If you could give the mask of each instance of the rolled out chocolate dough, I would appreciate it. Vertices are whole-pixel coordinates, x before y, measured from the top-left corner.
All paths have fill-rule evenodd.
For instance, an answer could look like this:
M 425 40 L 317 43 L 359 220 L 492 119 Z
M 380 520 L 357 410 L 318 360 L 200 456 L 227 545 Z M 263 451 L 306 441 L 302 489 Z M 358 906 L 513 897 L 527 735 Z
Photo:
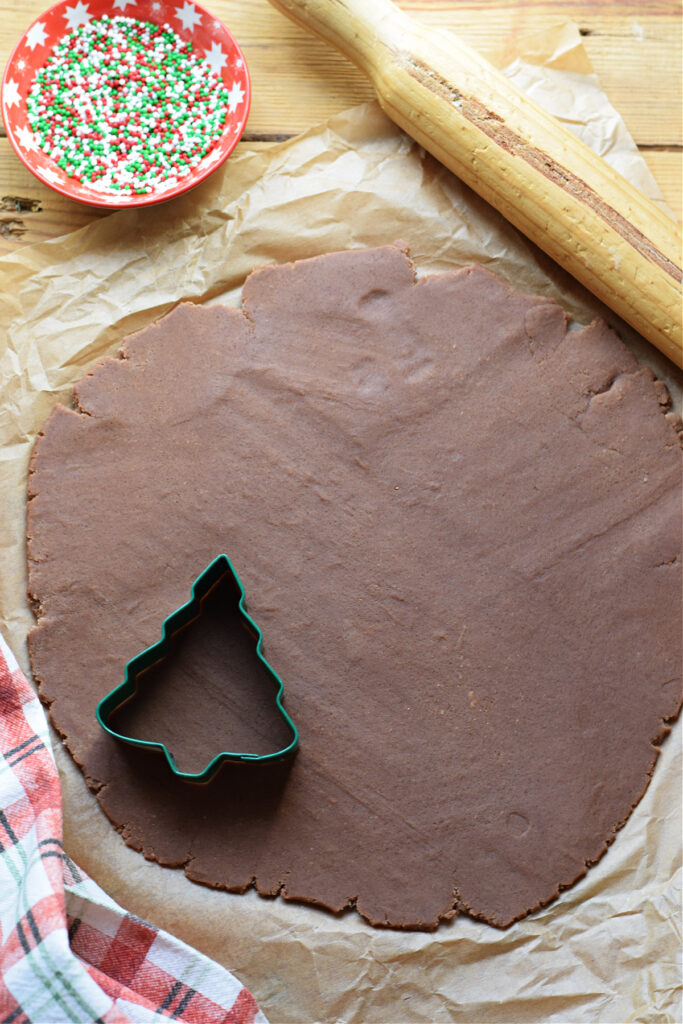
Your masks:
M 74 409 L 55 407 L 36 446 L 30 474 L 28 516 L 29 590 L 39 621 L 29 637 L 33 670 L 54 722 L 109 818 L 131 846 L 207 885 L 240 892 L 248 888 L 337 910 L 353 905 L 373 925 L 428 929 L 461 910 L 502 927 L 551 900 L 602 855 L 646 789 L 662 739 L 681 704 L 681 458 L 674 416 L 666 413 L 666 393 L 604 324 L 568 331 L 564 311 L 547 299 L 518 294 L 483 268 L 470 268 L 415 281 L 411 261 L 398 246 L 342 253 L 255 271 L 243 287 L 244 311 L 187 304 L 124 343 L 120 358 L 103 360 L 75 389 Z M 95 703 L 122 680 L 125 662 L 158 639 L 164 618 L 189 599 L 193 579 L 221 552 L 227 553 L 244 583 L 250 613 L 263 632 L 265 657 L 285 683 L 286 707 L 300 729 L 301 747 L 293 761 L 269 766 L 225 766 L 206 788 L 177 781 L 161 757 L 114 741 L 95 722 Z M 130 719 L 130 729 L 168 743 L 181 766 L 203 764 L 228 742 L 277 741 L 262 687 L 231 702 L 230 664 L 220 672 L 176 672 Z M 196 649 L 221 651 L 219 612 L 195 636 Z

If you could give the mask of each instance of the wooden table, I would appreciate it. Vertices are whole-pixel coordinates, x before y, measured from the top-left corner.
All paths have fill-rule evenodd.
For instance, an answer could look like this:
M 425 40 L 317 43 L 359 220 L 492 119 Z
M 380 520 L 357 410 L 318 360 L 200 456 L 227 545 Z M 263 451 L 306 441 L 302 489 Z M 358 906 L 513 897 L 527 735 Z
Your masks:
M 427 24 L 450 29 L 481 53 L 490 53 L 506 41 L 571 18 L 580 28 L 588 55 L 610 100 L 620 112 L 673 210 L 681 219 L 683 155 L 680 5 L 672 0 L 583 0 L 398 0 L 401 7 Z M 287 138 L 344 109 L 373 97 L 367 81 L 342 56 L 296 27 L 265 0 L 206 0 L 210 10 L 223 20 L 237 38 L 245 54 L 252 79 L 253 101 L 248 126 L 238 150 L 244 151 Z M 0 254 L 73 230 L 104 214 L 100 211 L 65 199 L 39 183 L 20 163 L 2 130 L 0 137 Z M 0 58 L 3 66 L 21 33 L 49 5 L 48 0 L 11 0 L 5 3 L 0 28 Z

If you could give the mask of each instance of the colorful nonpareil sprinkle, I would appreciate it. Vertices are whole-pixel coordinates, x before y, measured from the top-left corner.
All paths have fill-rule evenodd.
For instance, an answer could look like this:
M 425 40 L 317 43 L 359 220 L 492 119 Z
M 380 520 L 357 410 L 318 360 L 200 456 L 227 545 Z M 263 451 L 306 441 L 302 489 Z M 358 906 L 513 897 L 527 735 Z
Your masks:
M 57 45 L 43 67 L 38 72 L 27 98 L 28 118 L 39 146 L 68 174 L 100 192 L 123 195 L 145 194 L 163 188 L 172 188 L 212 151 L 222 133 L 231 104 L 231 94 L 207 60 L 193 54 L 191 44 L 183 41 L 169 25 L 159 26 L 132 18 L 102 16 L 66 35 Z

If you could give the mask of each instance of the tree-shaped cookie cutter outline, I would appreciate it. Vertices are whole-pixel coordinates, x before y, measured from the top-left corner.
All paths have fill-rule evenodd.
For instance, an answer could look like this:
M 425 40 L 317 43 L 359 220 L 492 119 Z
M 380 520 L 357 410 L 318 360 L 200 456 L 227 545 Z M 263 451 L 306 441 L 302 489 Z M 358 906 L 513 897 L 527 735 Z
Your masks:
M 260 764 L 283 759 L 296 752 L 299 741 L 298 730 L 283 705 L 284 684 L 262 653 L 262 632 L 245 609 L 246 594 L 240 579 L 227 555 L 219 554 L 193 582 L 190 600 L 174 611 L 163 622 L 161 639 L 126 663 L 124 681 L 98 702 L 95 714 L 100 725 L 110 736 L 133 746 L 162 751 L 174 775 L 188 782 L 205 783 L 212 778 L 224 762 Z M 127 736 L 114 730 L 108 723 L 113 713 L 138 692 L 138 676 L 168 655 L 172 638 L 200 616 L 202 601 L 210 591 L 227 573 L 231 575 L 239 592 L 238 612 L 247 628 L 256 639 L 255 653 L 276 687 L 276 706 L 291 731 L 292 741 L 285 747 L 272 753 L 258 754 L 244 752 L 222 751 L 214 757 L 200 773 L 190 773 L 179 770 L 172 755 L 164 743 Z

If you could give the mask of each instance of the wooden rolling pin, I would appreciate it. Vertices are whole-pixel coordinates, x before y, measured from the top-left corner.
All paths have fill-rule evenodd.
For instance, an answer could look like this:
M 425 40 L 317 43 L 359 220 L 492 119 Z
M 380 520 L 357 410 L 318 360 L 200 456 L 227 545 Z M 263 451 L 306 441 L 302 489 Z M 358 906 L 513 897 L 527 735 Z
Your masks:
M 592 292 L 671 359 L 683 367 L 680 231 L 667 215 L 485 60 L 452 35 L 425 28 L 404 14 L 389 0 L 270 0 L 277 8 L 342 51 L 370 78 L 386 114 Z

